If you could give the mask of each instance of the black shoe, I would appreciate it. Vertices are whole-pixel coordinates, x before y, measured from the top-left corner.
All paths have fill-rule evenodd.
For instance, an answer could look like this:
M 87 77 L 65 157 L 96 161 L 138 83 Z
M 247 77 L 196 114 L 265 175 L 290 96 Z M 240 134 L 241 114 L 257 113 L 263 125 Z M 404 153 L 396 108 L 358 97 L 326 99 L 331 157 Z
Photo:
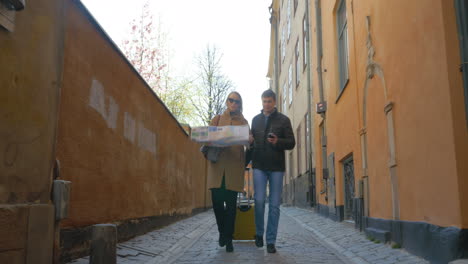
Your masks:
M 256 234 L 255 239 L 255 245 L 258 247 L 263 247 L 264 243 L 263 240 L 263 236 L 257 236 Z
M 220 247 L 224 247 L 226 244 L 226 240 L 224 236 L 222 235 L 220 235 L 219 238 L 218 242 Z
M 234 250 L 232 240 L 228 240 L 227 242 L 226 240 L 226 252 L 233 252 Z
M 276 253 L 276 249 L 274 244 L 267 244 L 267 252 L 270 253 Z

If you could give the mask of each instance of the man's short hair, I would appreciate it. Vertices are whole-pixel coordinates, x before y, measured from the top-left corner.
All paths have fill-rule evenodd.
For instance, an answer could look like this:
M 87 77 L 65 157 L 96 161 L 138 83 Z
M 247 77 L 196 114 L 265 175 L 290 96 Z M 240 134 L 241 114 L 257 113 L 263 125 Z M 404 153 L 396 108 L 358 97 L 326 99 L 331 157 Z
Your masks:
M 266 90 L 263 92 L 261 97 L 264 98 L 270 97 L 273 98 L 274 101 L 276 101 L 276 96 L 275 92 L 270 89 Z

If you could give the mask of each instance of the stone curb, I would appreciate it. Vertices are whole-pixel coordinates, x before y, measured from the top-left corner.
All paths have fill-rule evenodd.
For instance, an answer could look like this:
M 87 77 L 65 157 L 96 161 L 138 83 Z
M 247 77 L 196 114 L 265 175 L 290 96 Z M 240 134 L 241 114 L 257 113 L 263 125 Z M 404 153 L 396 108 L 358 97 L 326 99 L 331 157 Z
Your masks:
M 337 252 L 337 256 L 343 256 L 347 257 L 349 261 L 347 263 L 351 262 L 355 264 L 366 264 L 379 263 L 392 264 L 401 263 L 424 264 L 428 264 L 429 262 L 402 249 L 392 249 L 384 245 L 374 247 L 362 242 L 364 235 L 355 229 L 350 227 L 346 227 L 343 223 L 333 221 L 327 218 L 322 216 L 311 210 L 295 207 L 294 210 L 288 210 L 289 207 L 281 208 L 281 210 L 285 213 L 297 221 L 301 226 L 315 234 L 321 240 L 319 242 Z M 340 230 L 351 235 L 351 237 L 358 238 L 354 245 L 349 248 L 343 247 L 342 240 L 337 239 L 337 232 L 335 231 L 341 232 Z M 310 225 L 310 223 L 303 222 L 302 217 L 308 215 L 317 220 L 326 226 L 323 232 L 317 228 Z M 330 234 L 327 233 L 333 229 L 335 230 Z M 298 214 L 295 212 L 301 212 L 301 211 L 305 213 Z

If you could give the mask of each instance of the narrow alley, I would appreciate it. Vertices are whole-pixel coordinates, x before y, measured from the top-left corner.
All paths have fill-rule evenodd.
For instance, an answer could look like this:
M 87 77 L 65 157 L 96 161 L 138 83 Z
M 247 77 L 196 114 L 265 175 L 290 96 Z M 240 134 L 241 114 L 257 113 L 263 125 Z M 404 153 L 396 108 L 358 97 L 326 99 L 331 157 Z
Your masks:
M 198 264 L 207 263 L 297 263 L 336 264 L 340 263 L 359 264 L 375 263 L 384 264 L 419 264 L 430 263 L 401 249 L 393 249 L 388 245 L 373 242 L 368 240 L 357 232 L 351 224 L 339 223 L 323 217 L 311 210 L 294 207 L 282 207 L 277 246 L 278 250 L 277 254 L 267 254 L 265 247 L 258 249 L 252 241 L 234 241 L 234 253 L 227 253 L 224 248 L 219 247 L 217 242 L 218 234 L 212 210 L 207 211 L 122 243 L 117 245 L 117 264 L 156 264 L 160 263 L 169 264 L 174 263 L 185 264 L 194 263 Z M 70 264 L 89 264 L 89 256 L 68 263 Z
M 110 264 L 231 263 L 468 264 L 468 0 L 255 0 L 248 1 L 194 0 L 0 0 L 0 264 Z M 262 213 L 265 200 L 272 206 L 268 231 L 263 233 Z M 234 213 L 249 208 L 250 197 L 258 206 L 256 212 L 249 211 L 239 222 Z M 252 240 L 236 240 L 235 224 L 245 231 Z

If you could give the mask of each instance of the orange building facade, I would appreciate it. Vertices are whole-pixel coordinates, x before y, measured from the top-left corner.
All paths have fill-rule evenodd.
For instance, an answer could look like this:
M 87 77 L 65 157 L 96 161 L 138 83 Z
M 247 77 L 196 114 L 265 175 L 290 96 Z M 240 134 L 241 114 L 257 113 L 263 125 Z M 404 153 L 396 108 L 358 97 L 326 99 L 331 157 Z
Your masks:
M 308 2 L 307 8 L 309 40 L 304 42 L 306 52 L 300 56 L 309 56 L 312 114 L 312 165 L 316 174 L 316 209 L 322 214 L 339 221 L 351 221 L 368 235 L 386 242 L 398 244 L 410 251 L 427 259 L 442 262 L 467 256 L 468 206 L 468 187 L 468 92 L 464 81 L 466 45 L 463 41 L 467 28 L 467 9 L 463 1 L 421 0 L 417 1 L 317 0 Z M 269 77 L 272 81 L 272 88 L 278 87 L 281 95 L 281 85 L 276 86 L 274 81 L 284 74 L 277 66 L 279 60 L 274 51 L 283 42 L 275 40 L 275 34 L 281 37 L 281 31 L 272 24 L 272 35 Z M 288 1 L 294 7 L 296 0 L 272 1 L 272 19 L 287 11 Z M 296 55 L 287 53 L 286 59 Z

